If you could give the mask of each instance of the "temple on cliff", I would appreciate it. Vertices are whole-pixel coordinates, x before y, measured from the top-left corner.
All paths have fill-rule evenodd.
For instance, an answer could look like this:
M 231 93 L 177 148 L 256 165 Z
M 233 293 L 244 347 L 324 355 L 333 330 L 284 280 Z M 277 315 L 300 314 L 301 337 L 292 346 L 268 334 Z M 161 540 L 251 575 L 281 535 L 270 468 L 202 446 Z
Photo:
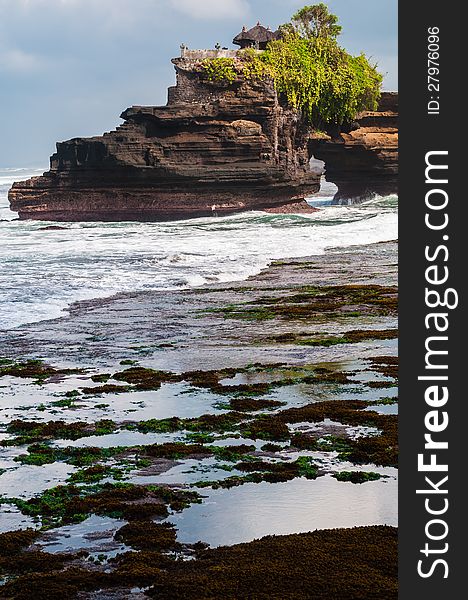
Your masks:
M 258 21 L 256 26 L 248 30 L 244 26 L 242 30 L 233 40 L 233 44 L 241 47 L 241 49 L 250 48 L 254 48 L 260 50 L 265 50 L 269 42 L 279 38 L 279 30 L 274 32 L 269 27 L 267 28 L 261 25 Z

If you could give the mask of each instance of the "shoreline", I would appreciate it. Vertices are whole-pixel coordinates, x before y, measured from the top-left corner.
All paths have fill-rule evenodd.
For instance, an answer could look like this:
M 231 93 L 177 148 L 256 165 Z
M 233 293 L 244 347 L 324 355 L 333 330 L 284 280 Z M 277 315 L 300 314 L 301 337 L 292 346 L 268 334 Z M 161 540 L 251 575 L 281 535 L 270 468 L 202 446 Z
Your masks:
M 59 319 L 66 315 L 66 310 L 76 302 L 84 302 L 142 290 L 167 291 L 197 287 L 218 277 L 221 285 L 227 282 L 239 281 L 266 268 L 271 260 L 282 260 L 285 255 L 305 256 L 320 255 L 329 248 L 345 247 L 355 239 L 347 239 L 345 230 L 340 226 L 343 221 L 351 220 L 350 226 L 366 244 L 382 237 L 395 237 L 393 201 L 381 213 L 379 205 L 363 211 L 359 208 L 325 208 L 324 216 L 294 215 L 290 218 L 263 212 L 250 216 L 246 213 L 232 225 L 229 220 L 202 221 L 199 228 L 196 222 L 187 221 L 187 228 L 175 225 L 161 231 L 156 227 L 140 227 L 108 228 L 106 224 L 101 227 L 86 227 L 59 232 L 38 230 L 35 226 L 12 224 L 4 226 L 5 246 L 2 254 L 5 261 L 5 271 L 2 278 L 4 305 L 1 328 L 7 332 L 12 326 L 23 327 L 44 320 Z M 36 261 L 39 274 L 50 268 L 49 283 L 42 277 L 35 288 L 30 278 L 28 262 Z M 184 251 L 183 243 L 178 241 L 188 236 L 188 240 L 200 251 L 200 260 Z M 128 230 L 131 235 L 131 244 L 123 254 L 119 250 L 119 237 Z M 319 226 L 316 234 L 311 231 L 310 241 L 304 233 L 304 224 L 308 225 L 310 219 Z M 254 229 L 259 226 L 267 236 L 260 246 L 255 244 Z M 16 258 L 14 240 L 16 235 L 22 236 L 22 254 Z M 383 227 L 383 234 L 377 235 L 366 222 L 369 217 L 379 217 L 373 222 L 376 228 Z M 213 250 L 210 256 L 200 239 L 205 230 Z M 77 254 L 79 247 L 91 243 L 82 261 Z M 232 227 L 240 232 L 231 243 L 227 231 Z M 108 268 L 102 263 L 102 253 L 110 258 Z M 288 239 L 288 229 L 296 239 L 290 247 Z M 328 232 L 329 218 L 333 221 L 333 228 Z M 148 265 L 154 269 L 154 276 L 150 276 Z M 72 277 L 70 269 L 75 269 L 76 281 Z M 22 292 L 19 298 L 12 285 Z M 240 260 L 233 262 L 230 256 L 237 256 Z M 34 250 L 39 244 L 37 258 Z M 169 261 L 174 254 L 174 265 Z M 96 270 L 96 280 L 91 276 Z M 326 239 L 330 232 L 333 239 Z M 145 236 L 149 245 L 145 247 Z M 354 212 L 357 222 L 354 226 Z
M 198 285 L 188 285 L 184 287 L 169 289 L 162 289 L 123 291 L 106 296 L 100 296 L 74 301 L 61 309 L 62 314 L 59 316 L 22 324 L 10 329 L 0 329 L 0 346 L 3 339 L 15 333 L 27 332 L 28 329 L 33 329 L 42 325 L 60 323 L 65 322 L 73 317 L 84 315 L 89 311 L 112 305 L 121 301 L 142 300 L 163 295 L 176 295 L 204 290 L 242 287 L 243 283 L 250 282 L 254 286 L 261 281 L 264 275 L 268 276 L 268 272 L 277 266 L 281 266 L 286 263 L 290 264 L 315 261 L 320 262 L 320 258 L 331 255 L 348 254 L 361 248 L 371 247 L 377 247 L 381 245 L 397 244 L 397 240 L 381 241 L 369 244 L 357 244 L 344 247 L 329 247 L 321 254 L 317 254 L 271 259 L 267 265 L 259 268 L 258 272 L 243 278 L 224 281 L 208 282 Z
M 6 562 L 12 580 L 4 589 L 17 598 L 26 597 L 39 582 L 46 595 L 55 591 L 81 600 L 131 596 L 129 585 L 140 588 L 140 596 L 186 597 L 187 586 L 195 585 L 193 567 L 204 582 L 203 568 L 211 565 L 220 575 L 209 580 L 231 593 L 232 582 L 221 574 L 228 568 L 244 578 L 256 561 L 255 586 L 275 585 L 270 598 L 301 597 L 300 580 L 308 581 L 319 599 L 329 587 L 328 558 L 321 554 L 324 540 L 342 566 L 366 542 L 372 556 L 351 560 L 348 570 L 366 569 L 366 582 L 388 599 L 396 597 L 396 528 L 382 525 L 396 522 L 395 473 L 397 450 L 396 410 L 397 358 L 397 244 L 393 241 L 331 250 L 321 255 L 274 261 L 259 273 L 245 280 L 168 292 L 148 291 L 77 303 L 67 316 L 0 333 L 0 357 L 10 355 L 0 363 L 0 409 L 3 419 L 1 457 L 6 468 L 0 479 L 9 488 L 9 498 L 0 498 L 0 518 L 19 516 L 12 529 L 38 524 L 51 531 L 44 533 L 13 532 L 0 538 L 15 547 L 17 567 Z M 288 553 L 291 543 L 295 548 L 295 580 L 282 589 L 280 564 L 271 573 L 271 552 Z M 261 541 L 248 527 L 238 545 L 229 534 L 247 522 L 239 497 L 266 522 Z M 331 530 L 314 505 L 325 494 L 330 514 L 341 514 L 343 528 Z M 203 522 L 217 537 L 216 549 L 186 539 L 204 539 Z M 304 533 L 282 535 L 292 510 Z M 301 508 L 295 491 L 297 484 L 307 490 L 310 506 Z M 337 589 L 347 590 L 348 581 L 336 576 Z M 210 506 L 217 507 L 223 528 Z M 202 527 L 199 533 L 191 529 L 193 522 Z M 212 519 L 199 519 L 199 510 Z M 367 593 L 360 588 L 352 599 Z M 209 504 L 214 491 L 218 501 Z M 177 562 L 174 557 L 195 559 Z M 344 514 L 342 502 L 351 508 Z
M 156 294 L 170 294 L 174 292 L 180 292 L 192 290 L 200 290 L 214 288 L 233 286 L 245 282 L 254 281 L 265 272 L 266 272 L 277 263 L 282 263 L 286 261 L 299 261 L 303 260 L 307 261 L 315 259 L 329 252 L 346 252 L 347 249 L 331 247 L 325 250 L 324 254 L 318 254 L 293 257 L 287 257 L 276 259 L 272 259 L 265 267 L 261 267 L 257 273 L 245 277 L 245 278 L 213 282 L 211 283 L 207 282 L 200 285 L 188 285 L 184 287 L 169 289 L 139 290 L 118 292 L 109 296 L 97 297 L 74 301 L 61 311 L 66 313 L 59 317 L 37 321 L 30 323 L 26 323 L 13 329 L 17 329 L 51 321 L 60 321 L 74 315 L 84 314 L 90 309 L 111 304 L 115 301 L 130 299 L 135 299 Z M 399 240 L 388 240 L 368 245 L 371 246 L 381 244 L 396 244 Z M 355 245 L 346 247 L 350 249 L 361 246 L 361 243 Z M 0 329 L 0 332 L 9 332 L 14 330 Z

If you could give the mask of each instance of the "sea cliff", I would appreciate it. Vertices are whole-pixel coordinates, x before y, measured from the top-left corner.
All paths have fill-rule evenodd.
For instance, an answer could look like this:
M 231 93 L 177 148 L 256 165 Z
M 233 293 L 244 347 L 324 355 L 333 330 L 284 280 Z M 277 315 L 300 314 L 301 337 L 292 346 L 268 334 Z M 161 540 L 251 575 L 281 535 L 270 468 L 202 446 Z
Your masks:
M 321 171 L 310 167 L 310 159 L 314 157 L 324 161 L 328 179 L 339 186 L 337 198 L 361 198 L 372 193 L 395 188 L 397 165 L 397 95 L 384 93 L 379 111 L 360 114 L 354 123 L 343 130 L 336 128 L 317 135 L 297 110 L 290 108 L 278 94 L 271 80 L 239 78 L 231 83 L 209 81 L 200 67 L 204 59 L 223 54 L 227 51 L 183 51 L 181 56 L 173 60 L 177 76 L 177 85 L 169 89 L 167 106 L 132 106 L 122 113 L 123 124 L 114 131 L 93 138 L 77 138 L 57 144 L 57 151 L 50 159 L 50 170 L 38 177 L 14 184 L 9 193 L 10 206 L 21 218 L 61 221 L 118 221 L 122 220 L 159 221 L 227 214 L 249 210 L 271 210 L 280 212 L 310 210 L 304 199 L 319 190 Z

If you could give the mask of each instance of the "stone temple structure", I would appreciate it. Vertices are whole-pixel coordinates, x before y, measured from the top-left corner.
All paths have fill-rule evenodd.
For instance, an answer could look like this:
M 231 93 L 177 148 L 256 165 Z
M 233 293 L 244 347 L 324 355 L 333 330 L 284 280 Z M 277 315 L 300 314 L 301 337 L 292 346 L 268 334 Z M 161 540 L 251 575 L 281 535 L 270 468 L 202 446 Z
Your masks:
M 242 30 L 233 40 L 233 44 L 240 46 L 241 49 L 250 48 L 254 48 L 260 50 L 265 50 L 268 42 L 279 38 L 279 31 L 274 32 L 269 29 L 271 28 L 266 28 L 258 22 L 256 26 L 248 30 L 244 26 Z

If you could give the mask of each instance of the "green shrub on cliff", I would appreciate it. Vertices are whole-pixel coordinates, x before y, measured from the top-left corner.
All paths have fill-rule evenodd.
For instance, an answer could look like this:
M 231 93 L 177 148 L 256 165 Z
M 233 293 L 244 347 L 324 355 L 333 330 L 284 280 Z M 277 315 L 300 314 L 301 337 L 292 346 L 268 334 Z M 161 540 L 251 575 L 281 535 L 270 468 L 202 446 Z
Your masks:
M 232 84 L 237 79 L 238 75 L 236 69 L 235 60 L 231 58 L 225 58 L 221 57 L 219 58 L 207 59 L 203 61 L 202 66 L 203 71 L 208 81 L 221 83 Z
M 289 105 L 302 111 L 307 120 L 316 126 L 328 124 L 339 124 L 352 121 L 358 112 L 366 109 L 375 110 L 380 96 L 380 88 L 382 77 L 363 55 L 353 57 L 338 46 L 335 39 L 328 37 L 303 38 L 296 32 L 290 32 L 283 39 L 269 43 L 267 50 L 257 58 L 265 63 L 279 93 L 285 97 Z
M 361 110 L 376 110 L 380 94 L 382 77 L 374 65 L 369 62 L 365 55 L 352 56 L 339 46 L 336 38 L 341 30 L 335 15 L 330 14 L 324 3 L 305 7 L 293 16 L 291 22 L 280 27 L 281 38 L 269 43 L 265 51 L 259 52 L 252 49 L 238 51 L 238 59 L 219 58 L 203 61 L 202 67 L 209 81 L 232 83 L 238 78 L 253 79 L 271 78 L 279 94 L 292 107 L 300 110 L 309 123 L 318 128 L 333 124 L 341 125 L 346 122 L 351 122 Z

